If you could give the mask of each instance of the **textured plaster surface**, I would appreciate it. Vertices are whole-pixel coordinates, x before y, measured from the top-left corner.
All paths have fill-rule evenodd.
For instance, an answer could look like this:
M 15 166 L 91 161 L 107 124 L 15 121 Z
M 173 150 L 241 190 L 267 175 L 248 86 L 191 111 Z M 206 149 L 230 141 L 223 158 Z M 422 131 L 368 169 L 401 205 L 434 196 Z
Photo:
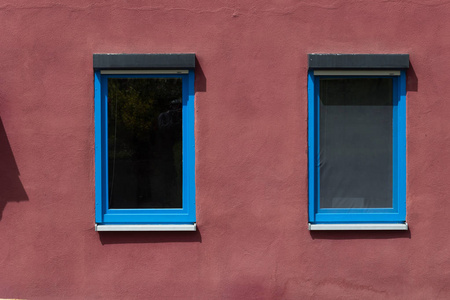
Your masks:
M 0 298 L 53 299 L 450 299 L 450 241 L 448 237 L 450 157 L 450 84 L 450 1 L 349 1 L 345 0 L 285 1 L 97 1 L 1 0 L 0 8 Z M 94 115 L 92 53 L 178 53 L 195 52 L 198 60 L 196 72 L 196 171 L 198 232 L 192 233 L 98 233 L 94 231 Z M 412 67 L 408 73 L 407 118 L 407 220 L 410 225 L 409 232 L 308 232 L 307 227 L 307 53 L 409 53 Z

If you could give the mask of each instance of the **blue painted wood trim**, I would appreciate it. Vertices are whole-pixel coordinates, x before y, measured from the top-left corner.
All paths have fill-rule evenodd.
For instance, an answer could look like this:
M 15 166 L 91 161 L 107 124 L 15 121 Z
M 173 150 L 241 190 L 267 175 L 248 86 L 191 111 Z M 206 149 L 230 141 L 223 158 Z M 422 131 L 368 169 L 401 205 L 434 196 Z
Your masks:
M 101 122 L 102 118 L 101 91 L 101 78 L 100 71 L 94 71 L 94 113 L 95 135 L 95 223 L 102 223 L 103 219 L 102 198 L 102 189 L 103 185 L 102 174 L 102 129 Z
M 399 82 L 398 77 L 393 79 L 393 96 L 392 119 L 392 149 L 393 153 L 392 158 L 392 169 L 393 173 L 392 176 L 393 184 L 392 189 L 393 207 L 393 211 L 398 212 L 398 202 L 399 198 L 398 185 L 399 178 L 398 177 L 400 171 L 398 167 L 399 156 L 398 153 L 399 140 L 398 129 L 398 121 L 400 117 L 398 108 L 399 100 Z
M 113 214 L 115 215 L 107 214 L 104 215 L 104 220 L 103 224 L 163 224 L 186 223 L 194 223 L 195 220 L 190 219 L 188 215 L 179 214 L 163 215 L 151 215 L 151 216 L 144 214 L 136 214 L 128 213 L 126 214 Z
M 101 167 L 102 185 L 102 212 L 103 216 L 105 215 L 108 207 L 109 192 L 108 183 L 108 128 L 108 108 L 107 104 L 108 94 L 108 88 L 107 84 L 108 80 L 106 76 L 102 76 L 101 79 L 101 119 L 102 132 L 101 143 L 101 149 L 102 147 L 101 155 L 102 155 L 101 159 L 102 169 Z
M 96 206 L 95 219 L 97 224 L 156 224 L 193 223 L 196 221 L 195 198 L 195 137 L 194 133 L 195 115 L 195 108 L 194 71 L 190 70 L 188 74 L 176 74 L 122 75 L 118 74 L 112 75 L 101 75 L 99 70 L 95 72 L 95 163 L 96 170 L 95 172 L 96 184 Z M 182 102 L 183 108 L 182 112 L 183 126 L 183 200 L 182 209 L 108 209 L 108 182 L 107 177 L 108 171 L 107 156 L 108 158 L 107 147 L 108 143 L 107 138 L 108 121 L 107 114 L 108 78 L 182 78 Z
M 320 77 L 314 77 L 314 119 L 315 132 L 314 139 L 315 137 L 314 148 L 315 146 L 314 160 L 315 182 L 314 186 L 315 196 L 315 200 L 314 207 L 316 214 L 320 208 L 320 173 L 319 169 L 320 165 L 320 116 Z
M 406 221 L 406 76 L 405 71 L 401 71 L 401 76 L 386 76 L 393 79 L 393 193 L 393 208 L 343 209 L 319 209 L 320 190 L 319 186 L 320 182 L 319 171 L 319 116 L 319 78 L 331 76 L 314 76 L 313 71 L 311 69 L 308 74 L 308 176 L 309 182 L 308 186 L 309 190 L 309 219 L 310 223 L 383 223 L 391 222 L 402 223 Z M 369 77 L 387 77 L 385 76 L 335 76 L 338 77 L 352 78 Z
M 187 106 L 186 104 L 187 117 L 186 124 L 185 122 L 187 140 L 186 141 L 186 153 L 185 157 L 187 168 L 185 173 L 188 178 L 186 185 L 186 196 L 189 200 L 187 207 L 189 208 L 189 217 L 192 222 L 196 221 L 196 188 L 195 181 L 196 183 L 195 162 L 195 91 L 194 87 L 195 79 L 195 74 L 192 69 L 187 76 Z
M 346 215 L 341 214 L 337 213 L 336 214 L 322 213 L 316 213 L 316 224 L 321 223 L 360 223 L 358 222 L 375 223 L 381 222 L 390 223 L 401 223 L 406 221 L 399 218 L 399 213 L 384 213 L 380 214 L 366 213 L 353 213 Z
M 406 149 L 406 85 L 406 72 L 403 70 L 401 73 L 399 80 L 399 89 L 398 118 L 398 126 L 397 130 L 398 142 L 398 168 L 399 172 L 398 177 L 398 185 L 397 189 L 398 193 L 398 208 L 401 220 L 406 220 L 406 184 L 407 180 Z

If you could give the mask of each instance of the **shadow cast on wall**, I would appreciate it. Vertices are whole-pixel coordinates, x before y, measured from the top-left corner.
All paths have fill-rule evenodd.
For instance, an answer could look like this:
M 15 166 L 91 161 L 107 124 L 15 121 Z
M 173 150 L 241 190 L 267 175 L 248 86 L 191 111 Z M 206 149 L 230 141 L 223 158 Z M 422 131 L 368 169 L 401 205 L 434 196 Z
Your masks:
M 149 243 L 156 243 L 179 242 L 202 242 L 201 234 L 197 227 L 197 231 L 189 232 L 99 232 L 99 237 L 102 245 L 108 244 Z
M 195 81 L 195 92 L 206 92 L 206 88 L 207 82 L 205 74 L 204 75 L 203 70 L 200 63 L 196 57 Z
M 418 79 L 413 66 L 411 62 L 410 61 L 410 66 L 406 73 L 406 88 L 408 92 L 417 92 L 418 90 Z
M 400 231 L 382 231 L 384 230 L 376 231 L 360 231 L 356 230 L 354 231 L 310 231 L 310 236 L 311 234 L 312 239 L 318 239 L 339 240 L 362 239 L 393 239 L 404 238 L 411 239 L 411 234 L 410 230 Z
M 10 146 L 4 126 L 2 121 L 0 117 L 0 220 L 2 219 L 3 211 L 6 206 L 7 202 L 11 202 L 28 201 L 28 197 L 21 182 L 19 177 L 20 175 L 12 150 Z

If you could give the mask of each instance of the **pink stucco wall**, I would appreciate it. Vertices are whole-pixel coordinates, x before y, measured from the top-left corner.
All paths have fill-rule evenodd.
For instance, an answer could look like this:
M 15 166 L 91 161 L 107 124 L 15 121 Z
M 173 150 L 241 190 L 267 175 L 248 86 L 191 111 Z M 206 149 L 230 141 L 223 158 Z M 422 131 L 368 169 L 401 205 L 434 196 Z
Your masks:
M 279 0 L 275 1 L 135 1 L 1 0 L 0 8 L 0 298 L 55 299 L 450 299 L 449 177 L 450 151 L 450 4 L 442 0 L 416 1 Z M 94 232 L 94 115 L 92 53 L 178 53 L 195 52 L 198 60 L 196 88 L 196 173 L 198 231 L 194 233 L 100 233 Z M 307 53 L 409 53 L 412 66 L 408 73 L 407 118 L 407 220 L 410 225 L 409 232 L 308 232 L 307 225 Z

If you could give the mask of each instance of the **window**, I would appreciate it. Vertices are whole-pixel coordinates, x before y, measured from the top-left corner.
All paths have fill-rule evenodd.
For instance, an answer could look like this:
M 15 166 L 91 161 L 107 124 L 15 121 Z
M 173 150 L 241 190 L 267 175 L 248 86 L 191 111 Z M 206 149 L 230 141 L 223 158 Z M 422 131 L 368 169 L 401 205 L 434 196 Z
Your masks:
M 308 84 L 309 202 L 309 229 L 314 230 L 368 230 L 373 229 L 406 230 L 406 81 L 405 70 L 409 65 L 409 55 L 353 55 L 311 54 Z
M 95 85 L 95 127 L 96 231 L 169 230 L 196 230 L 195 199 L 194 97 L 194 76 L 195 54 L 94 54 Z

